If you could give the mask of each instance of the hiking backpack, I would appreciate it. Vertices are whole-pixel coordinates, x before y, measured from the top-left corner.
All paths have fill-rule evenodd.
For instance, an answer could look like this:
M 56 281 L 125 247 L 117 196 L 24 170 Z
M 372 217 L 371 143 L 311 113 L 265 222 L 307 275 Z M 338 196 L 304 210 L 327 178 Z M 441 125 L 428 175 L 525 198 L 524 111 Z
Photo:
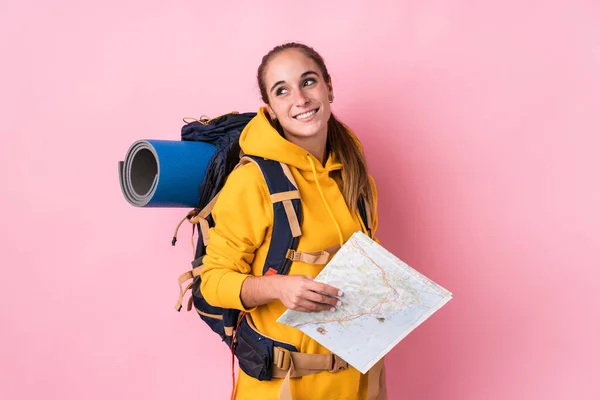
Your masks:
M 208 242 L 208 230 L 215 225 L 211 213 L 218 196 L 229 174 L 237 167 L 249 162 L 256 164 L 262 173 L 272 199 L 274 219 L 273 233 L 262 274 L 288 274 L 292 262 L 308 254 L 315 263 L 325 264 L 330 256 L 326 251 L 300 254 L 296 252 L 302 221 L 302 204 L 288 166 L 279 162 L 251 155 L 242 154 L 239 144 L 239 138 L 244 128 L 257 113 L 229 113 L 214 119 L 202 118 L 182 126 L 181 140 L 203 141 L 216 145 L 217 149 L 209 164 L 205 177 L 199 188 L 199 204 L 179 223 L 172 241 L 175 246 L 178 228 L 186 220 L 192 223 L 193 229 L 198 225 L 198 235 L 192 269 L 179 276 L 180 295 L 175 309 L 181 311 L 184 296 L 191 288 L 191 295 L 188 300 L 187 310 L 195 309 L 199 316 L 227 345 L 238 359 L 240 368 L 248 375 L 260 380 L 270 380 L 273 376 L 273 365 L 284 370 L 289 368 L 289 353 L 286 361 L 286 353 L 299 351 L 294 346 L 262 335 L 253 325 L 250 318 L 244 318 L 245 314 L 239 310 L 216 307 L 208 303 L 202 295 L 200 274 Z M 366 204 L 361 197 L 358 207 L 362 219 L 371 234 Z

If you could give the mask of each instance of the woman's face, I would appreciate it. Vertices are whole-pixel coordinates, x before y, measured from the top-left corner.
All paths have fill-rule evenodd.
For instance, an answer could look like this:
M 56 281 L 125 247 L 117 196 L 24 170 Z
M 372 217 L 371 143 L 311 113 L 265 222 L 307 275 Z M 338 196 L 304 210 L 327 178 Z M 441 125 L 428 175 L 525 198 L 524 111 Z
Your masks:
M 300 51 L 295 49 L 288 49 L 273 57 L 265 69 L 263 78 L 268 95 L 269 104 L 267 108 L 272 119 L 277 119 L 283 128 L 285 135 L 301 139 L 314 138 L 322 135 L 326 138 L 327 132 L 327 123 L 331 115 L 330 104 L 332 97 L 332 89 L 331 84 L 325 81 L 321 71 L 315 62 Z

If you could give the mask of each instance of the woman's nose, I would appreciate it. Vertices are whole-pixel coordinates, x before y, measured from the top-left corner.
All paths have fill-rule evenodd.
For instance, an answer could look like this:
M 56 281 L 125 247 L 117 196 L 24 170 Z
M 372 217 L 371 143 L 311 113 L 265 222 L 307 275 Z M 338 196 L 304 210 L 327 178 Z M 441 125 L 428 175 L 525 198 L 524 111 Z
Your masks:
M 302 91 L 297 91 L 295 97 L 295 104 L 299 106 L 303 106 L 304 105 L 308 102 L 308 98 L 306 97 Z

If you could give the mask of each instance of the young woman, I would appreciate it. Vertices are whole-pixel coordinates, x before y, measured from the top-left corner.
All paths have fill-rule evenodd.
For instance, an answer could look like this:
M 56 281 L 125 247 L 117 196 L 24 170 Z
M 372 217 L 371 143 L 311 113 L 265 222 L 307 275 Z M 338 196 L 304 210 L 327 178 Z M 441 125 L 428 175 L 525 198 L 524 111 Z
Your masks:
M 264 57 L 258 69 L 258 83 L 264 105 L 241 133 L 240 144 L 244 153 L 277 161 L 287 165 L 300 193 L 303 216 L 298 252 L 313 252 L 342 245 L 355 231 L 368 232 L 357 208 L 359 198 L 364 197 L 372 222 L 372 233 L 377 228 L 376 195 L 375 184 L 369 175 L 360 144 L 354 134 L 332 116 L 330 105 L 334 99 L 332 82 L 322 57 L 310 47 L 295 43 L 288 43 L 275 48 Z M 214 306 L 245 311 L 257 330 L 266 337 L 295 346 L 299 353 L 310 355 L 330 355 L 328 350 L 298 330 L 275 322 L 286 309 L 308 312 L 333 310 L 345 299 L 338 289 L 312 280 L 324 266 L 300 260 L 293 262 L 288 275 L 263 275 L 266 254 L 273 234 L 273 203 L 263 176 L 256 165 L 249 163 L 233 171 L 229 177 L 212 212 L 216 225 L 211 231 L 201 276 L 202 282 L 201 291 L 207 301 Z M 347 400 L 386 399 L 385 374 L 380 363 L 364 376 L 351 366 L 318 371 L 300 377 L 288 376 L 284 379 L 258 380 L 240 370 L 236 389 L 237 399 L 267 400 L 285 398 L 317 400 Z

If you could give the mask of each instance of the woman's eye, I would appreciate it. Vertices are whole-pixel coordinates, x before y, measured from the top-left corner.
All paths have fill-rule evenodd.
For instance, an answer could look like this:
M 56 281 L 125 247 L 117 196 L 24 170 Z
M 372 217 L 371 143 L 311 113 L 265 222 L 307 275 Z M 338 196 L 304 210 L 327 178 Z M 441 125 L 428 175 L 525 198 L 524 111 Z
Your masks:
M 308 79 L 304 81 L 304 86 L 309 86 L 314 84 L 315 82 L 315 80 L 313 79 Z
M 280 88 L 276 90 L 276 95 L 279 96 L 283 94 L 287 93 L 287 89 L 283 88 Z

